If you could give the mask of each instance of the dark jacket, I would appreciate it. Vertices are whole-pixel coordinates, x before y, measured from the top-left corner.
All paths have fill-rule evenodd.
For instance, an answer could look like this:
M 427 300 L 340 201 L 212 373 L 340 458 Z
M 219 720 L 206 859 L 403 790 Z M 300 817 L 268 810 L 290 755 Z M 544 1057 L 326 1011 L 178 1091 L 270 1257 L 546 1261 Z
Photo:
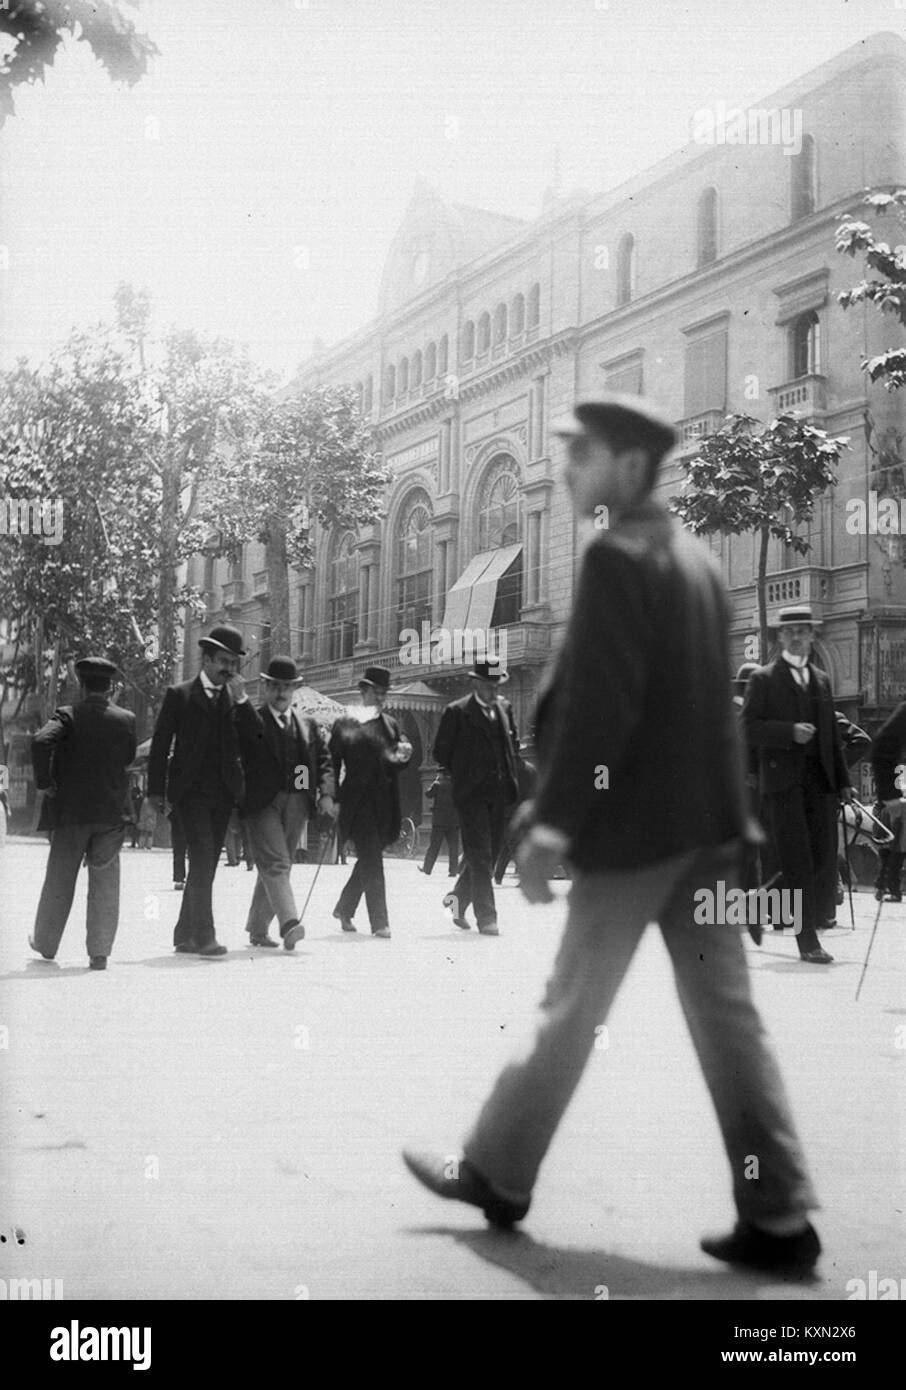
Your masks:
M 382 712 L 378 717 L 363 724 L 351 716 L 340 716 L 333 726 L 329 746 L 333 761 L 340 807 L 339 834 L 341 840 L 354 836 L 354 821 L 362 815 L 371 818 L 377 826 L 383 846 L 393 843 L 400 835 L 401 815 L 398 782 L 399 773 L 407 763 L 390 763 L 387 754 L 394 753 L 402 736 L 397 720 Z
M 453 799 L 451 782 L 449 777 L 437 777 L 427 789 L 426 796 L 432 803 L 432 823 L 434 828 L 441 829 L 457 828 L 459 824 L 459 819 Z
M 263 810 L 285 786 L 281 734 L 272 714 L 266 704 L 256 709 L 247 701 L 236 706 L 235 717 L 245 777 L 245 801 L 240 811 L 244 816 Z M 299 746 L 299 790 L 307 797 L 309 818 L 316 814 L 318 796 L 335 796 L 335 778 L 325 733 L 314 720 L 290 710 L 289 715 Z M 305 776 L 301 777 L 301 768 L 305 769 Z
M 721 844 L 740 836 L 746 824 L 729 670 L 729 607 L 723 583 L 707 549 L 660 506 L 649 500 L 591 541 L 584 555 L 572 612 L 560 653 L 546 675 L 539 699 L 536 728 L 539 758 L 535 820 L 563 831 L 570 843 L 569 859 L 583 871 L 635 868 L 696 848 Z
M 495 731 L 473 694 L 447 705 L 443 713 L 433 748 L 433 755 L 437 763 L 451 773 L 453 799 L 459 805 L 477 792 L 497 765 L 494 747 Z M 517 797 L 518 783 L 517 758 L 518 738 L 511 708 L 506 700 L 498 697 L 496 704 L 499 718 L 499 726 L 503 733 L 507 780 L 504 790 L 508 800 L 514 801 Z
M 906 701 L 897 707 L 878 732 L 871 750 L 871 762 L 878 800 L 882 802 L 900 797 L 900 790 L 896 785 L 897 769 L 906 759 Z
M 212 700 L 205 693 L 199 676 L 191 680 L 167 689 L 151 741 L 148 766 L 148 795 L 167 797 L 171 804 L 178 805 L 191 792 L 197 781 L 209 742 L 216 737 L 217 720 L 220 724 L 222 755 L 221 777 L 225 786 L 237 803 L 243 798 L 243 776 L 234 721 L 232 701 L 228 691 L 222 702 Z
M 111 704 L 105 695 L 89 694 L 79 705 L 59 707 L 50 719 L 33 737 L 31 751 L 37 789 L 56 788 L 55 795 L 45 798 L 41 815 L 41 829 L 49 829 L 72 824 L 94 824 L 111 827 L 123 824 L 130 780 L 126 768 L 134 759 L 136 748 L 136 727 L 134 714 Z
M 810 664 L 810 687 L 808 692 L 801 691 L 787 662 L 779 657 L 774 661 L 752 672 L 747 687 L 742 717 L 749 746 L 759 751 L 760 786 L 764 794 L 775 794 L 797 784 L 802 776 L 806 759 L 806 745 L 793 742 L 793 725 L 800 722 L 815 722 L 817 755 L 830 791 L 839 791 L 849 786 L 849 775 L 843 752 L 829 680 L 825 672 Z M 811 719 L 811 700 L 812 684 L 816 698 L 816 720 Z M 808 697 L 808 707 L 803 703 L 802 694 Z

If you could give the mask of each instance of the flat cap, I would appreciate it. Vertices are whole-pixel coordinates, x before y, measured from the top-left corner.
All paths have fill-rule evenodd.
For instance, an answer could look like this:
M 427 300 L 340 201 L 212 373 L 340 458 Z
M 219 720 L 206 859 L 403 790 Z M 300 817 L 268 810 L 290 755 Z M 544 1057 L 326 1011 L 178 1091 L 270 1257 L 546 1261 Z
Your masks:
M 118 667 L 106 658 L 94 656 L 88 656 L 75 661 L 75 667 L 80 677 L 89 676 L 106 677 L 112 680 L 118 673 Z
M 578 402 L 570 415 L 555 421 L 550 428 L 553 434 L 565 437 L 595 436 L 616 448 L 642 448 L 651 456 L 660 460 L 677 442 L 676 430 L 668 418 L 639 397 L 615 393 Z

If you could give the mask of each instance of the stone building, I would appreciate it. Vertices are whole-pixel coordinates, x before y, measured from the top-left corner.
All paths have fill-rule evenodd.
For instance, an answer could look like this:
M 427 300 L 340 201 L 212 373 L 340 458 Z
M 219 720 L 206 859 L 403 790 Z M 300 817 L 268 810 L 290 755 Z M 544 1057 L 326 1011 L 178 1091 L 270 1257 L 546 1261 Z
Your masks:
M 553 198 L 532 222 L 446 203 L 421 181 L 387 256 L 376 318 L 341 344 L 312 356 L 288 391 L 323 382 L 353 384 L 391 476 L 381 522 L 356 533 L 316 535 L 316 566 L 290 576 L 294 649 L 312 686 L 341 699 L 349 698 L 365 665 L 379 661 L 394 670 L 393 703 L 417 749 L 403 792 L 407 814 L 421 817 L 422 791 L 433 774 L 430 751 L 441 708 L 466 690 L 469 659 L 411 663 L 401 634 L 439 626 L 504 633 L 511 699 L 520 731 L 528 735 L 537 682 L 568 618 L 577 564 L 586 539 L 559 476 L 563 448 L 548 426 L 578 398 L 608 388 L 645 394 L 677 422 L 682 441 L 659 486 L 665 498 L 680 490 L 685 459 L 730 411 L 765 419 L 792 408 L 831 433 L 851 436 L 836 488 L 819 502 L 805 557 L 771 543 L 768 616 L 790 601 L 809 602 L 824 621 L 818 648 L 841 708 L 871 727 L 906 694 L 906 575 L 901 538 L 848 533 L 845 503 L 876 488 L 862 420 L 870 407 L 880 440 L 906 434 L 904 398 L 870 386 L 860 361 L 900 341 L 895 321 L 871 306 L 842 311 L 837 295 L 861 279 L 862 265 L 836 253 L 834 232 L 843 215 L 861 212 L 864 190 L 906 184 L 906 43 L 885 33 L 852 48 L 742 113 L 723 107 L 690 115 L 691 143 L 618 187 L 593 195 Z M 251 545 L 239 566 L 197 561 L 189 576 L 207 591 L 209 616 L 238 622 L 263 661 L 268 657 L 266 569 L 262 548 Z M 734 659 L 741 661 L 757 628 L 754 537 L 713 538 L 732 595 Z M 199 630 L 187 631 L 188 675 Z

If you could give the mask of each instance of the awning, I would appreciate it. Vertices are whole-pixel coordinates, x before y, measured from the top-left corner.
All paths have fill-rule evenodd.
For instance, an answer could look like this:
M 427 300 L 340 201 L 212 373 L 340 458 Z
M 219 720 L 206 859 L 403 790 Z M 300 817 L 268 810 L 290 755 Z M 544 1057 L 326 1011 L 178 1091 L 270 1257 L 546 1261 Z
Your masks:
M 475 556 L 457 581 L 448 591 L 443 623 L 443 628 L 450 632 L 457 629 L 486 630 L 490 628 L 499 582 L 522 553 L 522 545 L 516 544 L 481 553 Z

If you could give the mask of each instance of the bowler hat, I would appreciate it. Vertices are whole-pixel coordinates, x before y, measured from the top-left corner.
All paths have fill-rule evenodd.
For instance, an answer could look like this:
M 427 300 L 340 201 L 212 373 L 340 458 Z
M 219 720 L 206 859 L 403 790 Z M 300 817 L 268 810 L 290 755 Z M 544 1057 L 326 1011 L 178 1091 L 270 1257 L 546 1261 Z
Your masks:
M 276 682 L 300 685 L 304 683 L 304 677 L 299 675 L 298 669 L 294 660 L 288 656 L 280 655 L 273 657 L 270 661 L 266 672 L 260 672 L 261 679 Z
M 810 605 L 800 605 L 788 606 L 780 609 L 773 621 L 772 626 L 777 629 L 786 625 L 808 624 L 814 627 L 821 626 L 821 619 L 814 617 Z
M 243 638 L 241 632 L 236 628 L 228 624 L 215 625 L 206 636 L 199 639 L 199 645 L 225 651 L 235 656 L 245 656 L 247 652 L 242 645 Z
M 494 663 L 488 662 L 475 662 L 473 669 L 466 673 L 469 678 L 486 680 L 503 684 L 509 680 L 509 675 L 499 667 L 499 661 Z
M 554 422 L 550 432 L 565 437 L 596 437 L 606 442 L 616 449 L 643 449 L 650 458 L 659 459 L 675 446 L 677 435 L 673 425 L 666 417 L 639 397 L 616 393 L 576 403 L 571 415 Z
M 358 682 L 359 686 L 367 685 L 386 692 L 389 688 L 390 682 L 390 672 L 388 668 L 381 666 L 370 666 L 365 668 L 362 676 Z
M 106 658 L 93 656 L 78 659 L 74 664 L 79 677 L 102 677 L 113 680 L 119 672 L 117 666 Z

